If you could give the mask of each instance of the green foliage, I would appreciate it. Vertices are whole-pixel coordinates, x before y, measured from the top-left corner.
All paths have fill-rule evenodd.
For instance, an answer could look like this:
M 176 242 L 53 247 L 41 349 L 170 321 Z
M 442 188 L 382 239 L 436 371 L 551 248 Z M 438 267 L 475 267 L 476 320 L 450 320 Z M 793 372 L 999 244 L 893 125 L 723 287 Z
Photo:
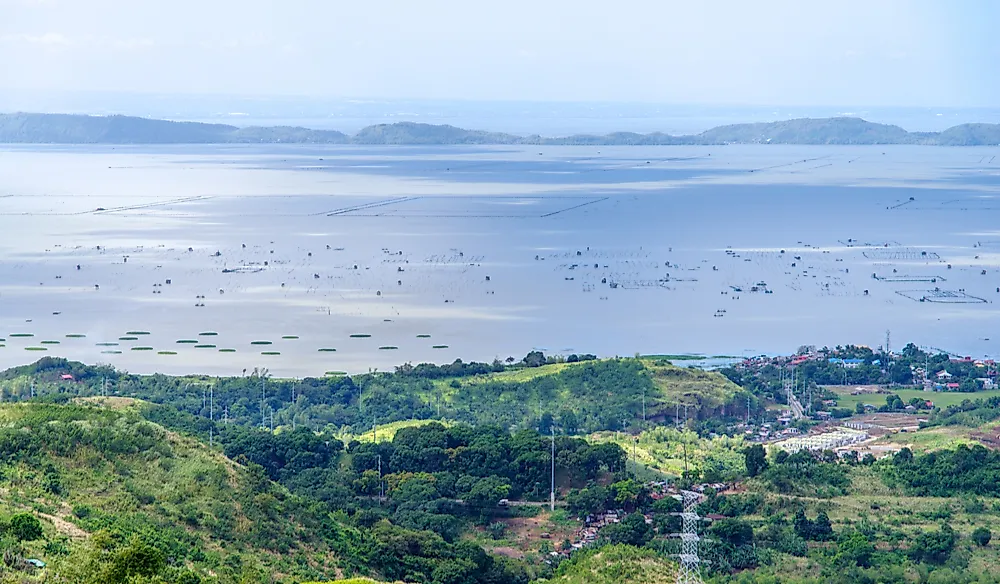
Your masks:
M 829 497 L 844 494 L 850 482 L 844 465 L 830 462 L 821 462 L 811 453 L 803 449 L 791 455 L 775 457 L 776 464 L 770 466 L 760 477 L 780 493 L 812 496 Z
M 952 450 L 942 450 L 916 456 L 908 449 L 901 450 L 893 458 L 893 464 L 880 466 L 887 480 L 901 483 L 914 494 L 921 496 L 951 496 L 964 493 L 995 496 L 1000 495 L 1000 452 L 989 450 L 979 445 L 969 446 L 961 445 Z
M 943 564 L 951 555 L 958 538 L 951 526 L 947 524 L 943 524 L 938 530 L 920 533 L 912 542 L 909 551 L 909 557 L 914 561 L 920 561 L 932 564 Z
M 835 565 L 844 567 L 851 566 L 870 567 L 872 557 L 875 552 L 875 548 L 867 536 L 859 532 L 852 532 L 840 538 L 837 545 L 837 551 L 834 561 Z
M 611 523 L 600 530 L 599 534 L 601 538 L 610 544 L 626 544 L 636 546 L 642 546 L 651 540 L 654 534 L 652 526 L 646 523 L 645 517 L 637 512 L 626 515 L 619 523 Z
M 756 444 L 744 450 L 745 462 L 748 476 L 753 477 L 757 476 L 768 467 L 767 455 L 762 445 Z
M 737 519 L 726 518 L 713 523 L 710 529 L 712 535 L 725 543 L 736 547 L 746 545 L 751 545 L 754 541 L 754 532 L 752 527 L 748 522 Z
M 985 527 L 977 527 L 971 534 L 971 538 L 978 546 L 983 547 L 988 546 L 992 538 L 992 533 L 990 529 Z
M 624 583 L 659 584 L 673 584 L 676 576 L 676 565 L 673 561 L 665 559 L 651 550 L 638 548 L 626 545 L 611 545 L 575 553 L 571 558 L 561 563 L 553 576 L 547 582 L 551 584 L 620 584 Z
M 41 523 L 33 514 L 25 513 L 19 513 L 10 518 L 7 527 L 7 532 L 19 541 L 31 541 L 41 539 L 43 535 L 43 531 Z
M 499 540 L 505 537 L 507 530 L 507 524 L 500 521 L 489 523 L 486 529 L 487 534 L 494 540 Z
M 162 551 L 137 539 L 127 546 L 117 551 L 113 556 L 106 572 L 107 582 L 112 583 L 125 583 L 137 576 L 151 577 L 160 574 L 166 566 L 166 560 Z

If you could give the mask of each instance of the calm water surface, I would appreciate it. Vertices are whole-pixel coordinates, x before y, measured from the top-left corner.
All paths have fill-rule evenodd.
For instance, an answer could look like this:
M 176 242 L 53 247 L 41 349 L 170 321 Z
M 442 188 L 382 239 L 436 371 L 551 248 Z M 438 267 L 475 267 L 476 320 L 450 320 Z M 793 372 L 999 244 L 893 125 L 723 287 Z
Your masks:
M 387 369 L 401 362 L 504 359 L 537 348 L 553 353 L 590 352 L 604 356 L 655 353 L 752 354 L 793 351 L 798 345 L 883 344 L 888 329 L 895 348 L 909 341 L 979 357 L 1000 354 L 1000 291 L 1000 148 L 731 146 L 727 147 L 442 147 L 436 148 L 259 146 L 85 147 L 6 147 L 0 153 L 0 346 L 0 367 L 24 364 L 46 354 L 114 364 L 132 371 L 235 373 L 261 365 L 277 375 L 322 375 L 325 371 Z

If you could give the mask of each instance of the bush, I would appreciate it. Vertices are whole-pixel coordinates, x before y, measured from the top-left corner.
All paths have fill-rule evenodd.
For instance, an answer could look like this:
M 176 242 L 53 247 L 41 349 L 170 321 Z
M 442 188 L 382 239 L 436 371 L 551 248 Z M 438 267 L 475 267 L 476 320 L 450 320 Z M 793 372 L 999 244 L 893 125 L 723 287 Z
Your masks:
M 506 523 L 500 522 L 493 522 L 487 526 L 486 530 L 488 534 L 492 539 L 497 540 L 503 539 L 506 533 L 507 527 Z
M 974 530 L 971 535 L 972 540 L 980 547 L 984 547 L 990 543 L 992 536 L 991 530 L 984 527 L 979 527 Z
M 41 539 L 43 534 L 42 526 L 40 522 L 34 515 L 27 513 L 22 513 L 13 516 L 10 521 L 8 529 L 11 535 L 20 541 L 31 541 Z

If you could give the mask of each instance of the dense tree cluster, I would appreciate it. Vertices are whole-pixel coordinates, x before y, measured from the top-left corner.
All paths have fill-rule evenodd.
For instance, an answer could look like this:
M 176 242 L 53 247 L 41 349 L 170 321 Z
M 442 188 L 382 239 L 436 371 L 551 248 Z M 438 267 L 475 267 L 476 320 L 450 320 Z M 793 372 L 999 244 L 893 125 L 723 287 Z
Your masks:
M 960 445 L 952 450 L 933 451 L 920 455 L 914 455 L 910 450 L 905 448 L 893 457 L 893 465 L 886 470 L 891 479 L 898 480 L 909 490 L 919 496 L 938 496 L 945 497 L 966 493 L 988 496 L 1000 496 L 1000 452 L 988 449 L 979 445 L 968 446 Z

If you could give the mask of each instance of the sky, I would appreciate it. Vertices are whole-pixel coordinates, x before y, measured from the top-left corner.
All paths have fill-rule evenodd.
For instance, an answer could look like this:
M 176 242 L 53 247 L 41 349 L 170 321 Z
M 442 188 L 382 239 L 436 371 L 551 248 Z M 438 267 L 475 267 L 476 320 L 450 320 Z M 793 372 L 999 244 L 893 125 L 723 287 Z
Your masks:
M 1000 2 L 989 0 L 934 1 L 868 0 L 753 1 L 583 0 L 364 0 L 0 0 L 0 92 L 115 92 L 409 99 L 588 101 L 755 105 L 833 105 L 977 107 L 1000 107 L 1000 33 Z

